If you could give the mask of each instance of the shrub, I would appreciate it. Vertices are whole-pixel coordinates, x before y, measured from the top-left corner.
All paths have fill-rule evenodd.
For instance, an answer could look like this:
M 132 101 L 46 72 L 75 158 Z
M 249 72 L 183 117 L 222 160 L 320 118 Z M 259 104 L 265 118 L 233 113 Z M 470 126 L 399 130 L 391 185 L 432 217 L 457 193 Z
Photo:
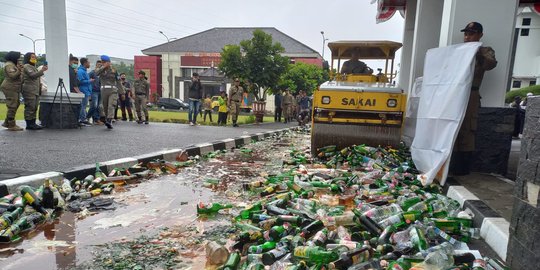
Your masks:
M 506 103 L 510 103 L 513 102 L 515 96 L 521 96 L 522 98 L 526 97 L 526 94 L 530 92 L 534 94 L 535 95 L 540 95 L 540 85 L 533 85 L 535 86 L 531 86 L 522 88 L 515 90 L 510 91 L 506 93 L 505 100 Z

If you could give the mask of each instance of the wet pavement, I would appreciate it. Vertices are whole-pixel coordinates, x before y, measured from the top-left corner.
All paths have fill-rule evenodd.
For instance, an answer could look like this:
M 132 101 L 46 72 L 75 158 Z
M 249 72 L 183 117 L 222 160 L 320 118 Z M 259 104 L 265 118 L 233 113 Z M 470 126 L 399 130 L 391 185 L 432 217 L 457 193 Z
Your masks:
M 218 140 L 295 126 L 295 124 L 269 123 L 242 125 L 238 128 L 210 126 L 191 126 L 184 124 L 152 123 L 148 125 L 137 125 L 135 122 L 115 122 L 113 130 L 108 130 L 102 126 L 93 126 L 80 129 L 26 131 L 14 133 L 0 128 L 0 148 L 3 152 L 0 156 L 0 180 L 13 178 L 19 176 L 52 171 L 65 171 L 75 167 L 111 160 L 151 153 L 163 150 L 180 148 L 195 144 L 212 142 Z
M 202 161 L 191 167 L 181 169 L 177 175 L 166 175 L 118 188 L 113 195 L 101 196 L 114 198 L 116 209 L 109 211 L 99 211 L 79 219 L 81 214 L 65 212 L 52 224 L 43 225 L 24 237 L 23 241 L 13 244 L 0 246 L 0 269 L 167 269 L 203 269 L 207 267 L 204 252 L 204 244 L 209 240 L 217 241 L 221 244 L 230 244 L 233 230 L 230 220 L 238 211 L 260 197 L 242 190 L 242 184 L 262 179 L 270 173 L 278 173 L 291 148 L 303 151 L 308 149 L 309 134 L 294 134 L 292 138 L 283 138 L 279 142 L 265 141 L 247 145 L 248 151 L 237 150 L 222 154 L 217 158 Z M 197 202 L 209 203 L 214 202 L 232 203 L 235 207 L 231 210 L 208 218 L 197 218 L 196 207 Z M 484 242 L 475 239 L 470 246 L 487 255 L 494 254 Z M 133 268 L 142 264 L 148 264 L 149 268 Z

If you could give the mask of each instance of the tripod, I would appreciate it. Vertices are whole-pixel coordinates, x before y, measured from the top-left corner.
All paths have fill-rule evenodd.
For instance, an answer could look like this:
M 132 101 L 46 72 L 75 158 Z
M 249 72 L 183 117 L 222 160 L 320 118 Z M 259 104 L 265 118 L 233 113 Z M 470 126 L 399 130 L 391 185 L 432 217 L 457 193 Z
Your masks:
M 49 110 L 47 126 L 50 126 L 51 120 L 52 111 L 57 97 L 59 92 L 60 92 L 60 129 L 63 129 L 63 94 L 65 91 L 65 94 L 67 98 L 72 112 L 75 117 L 77 121 L 79 117 L 79 114 L 75 112 L 72 105 L 71 100 L 64 83 L 62 78 L 59 78 L 59 79 L 55 94 Z M 79 128 L 81 128 L 80 125 Z

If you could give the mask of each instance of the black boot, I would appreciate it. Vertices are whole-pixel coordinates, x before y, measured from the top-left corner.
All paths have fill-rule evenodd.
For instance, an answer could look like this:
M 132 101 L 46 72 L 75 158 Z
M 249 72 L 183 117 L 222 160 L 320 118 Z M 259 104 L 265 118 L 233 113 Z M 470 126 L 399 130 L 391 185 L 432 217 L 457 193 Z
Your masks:
M 113 121 L 109 118 L 108 118 L 105 123 L 106 127 L 109 129 L 113 129 L 112 122 Z
M 26 130 L 36 130 L 34 126 L 34 122 L 33 124 L 32 120 L 25 120 L 26 124 Z
M 233 127 L 238 127 L 237 121 L 233 121 Z

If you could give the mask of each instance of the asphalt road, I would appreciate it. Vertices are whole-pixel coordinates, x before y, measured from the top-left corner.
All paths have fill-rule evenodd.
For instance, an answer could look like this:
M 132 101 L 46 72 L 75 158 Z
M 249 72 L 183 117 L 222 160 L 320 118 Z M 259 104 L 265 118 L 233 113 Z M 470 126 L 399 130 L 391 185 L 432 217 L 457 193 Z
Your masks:
M 11 132 L 3 128 L 0 131 L 0 180 L 38 172 L 57 171 L 64 171 L 74 167 L 94 163 L 144 154 L 162 150 L 180 148 L 191 145 L 208 142 L 266 131 L 280 129 L 293 126 L 293 124 L 273 123 L 265 123 L 258 125 L 245 125 L 238 128 L 229 127 L 197 126 L 192 127 L 184 124 L 152 123 L 148 125 L 139 125 L 133 122 L 120 122 L 114 123 L 114 130 L 108 130 L 103 126 L 84 127 L 80 129 L 58 130 L 50 130 Z M 19 126 L 24 126 L 24 122 L 18 122 Z

